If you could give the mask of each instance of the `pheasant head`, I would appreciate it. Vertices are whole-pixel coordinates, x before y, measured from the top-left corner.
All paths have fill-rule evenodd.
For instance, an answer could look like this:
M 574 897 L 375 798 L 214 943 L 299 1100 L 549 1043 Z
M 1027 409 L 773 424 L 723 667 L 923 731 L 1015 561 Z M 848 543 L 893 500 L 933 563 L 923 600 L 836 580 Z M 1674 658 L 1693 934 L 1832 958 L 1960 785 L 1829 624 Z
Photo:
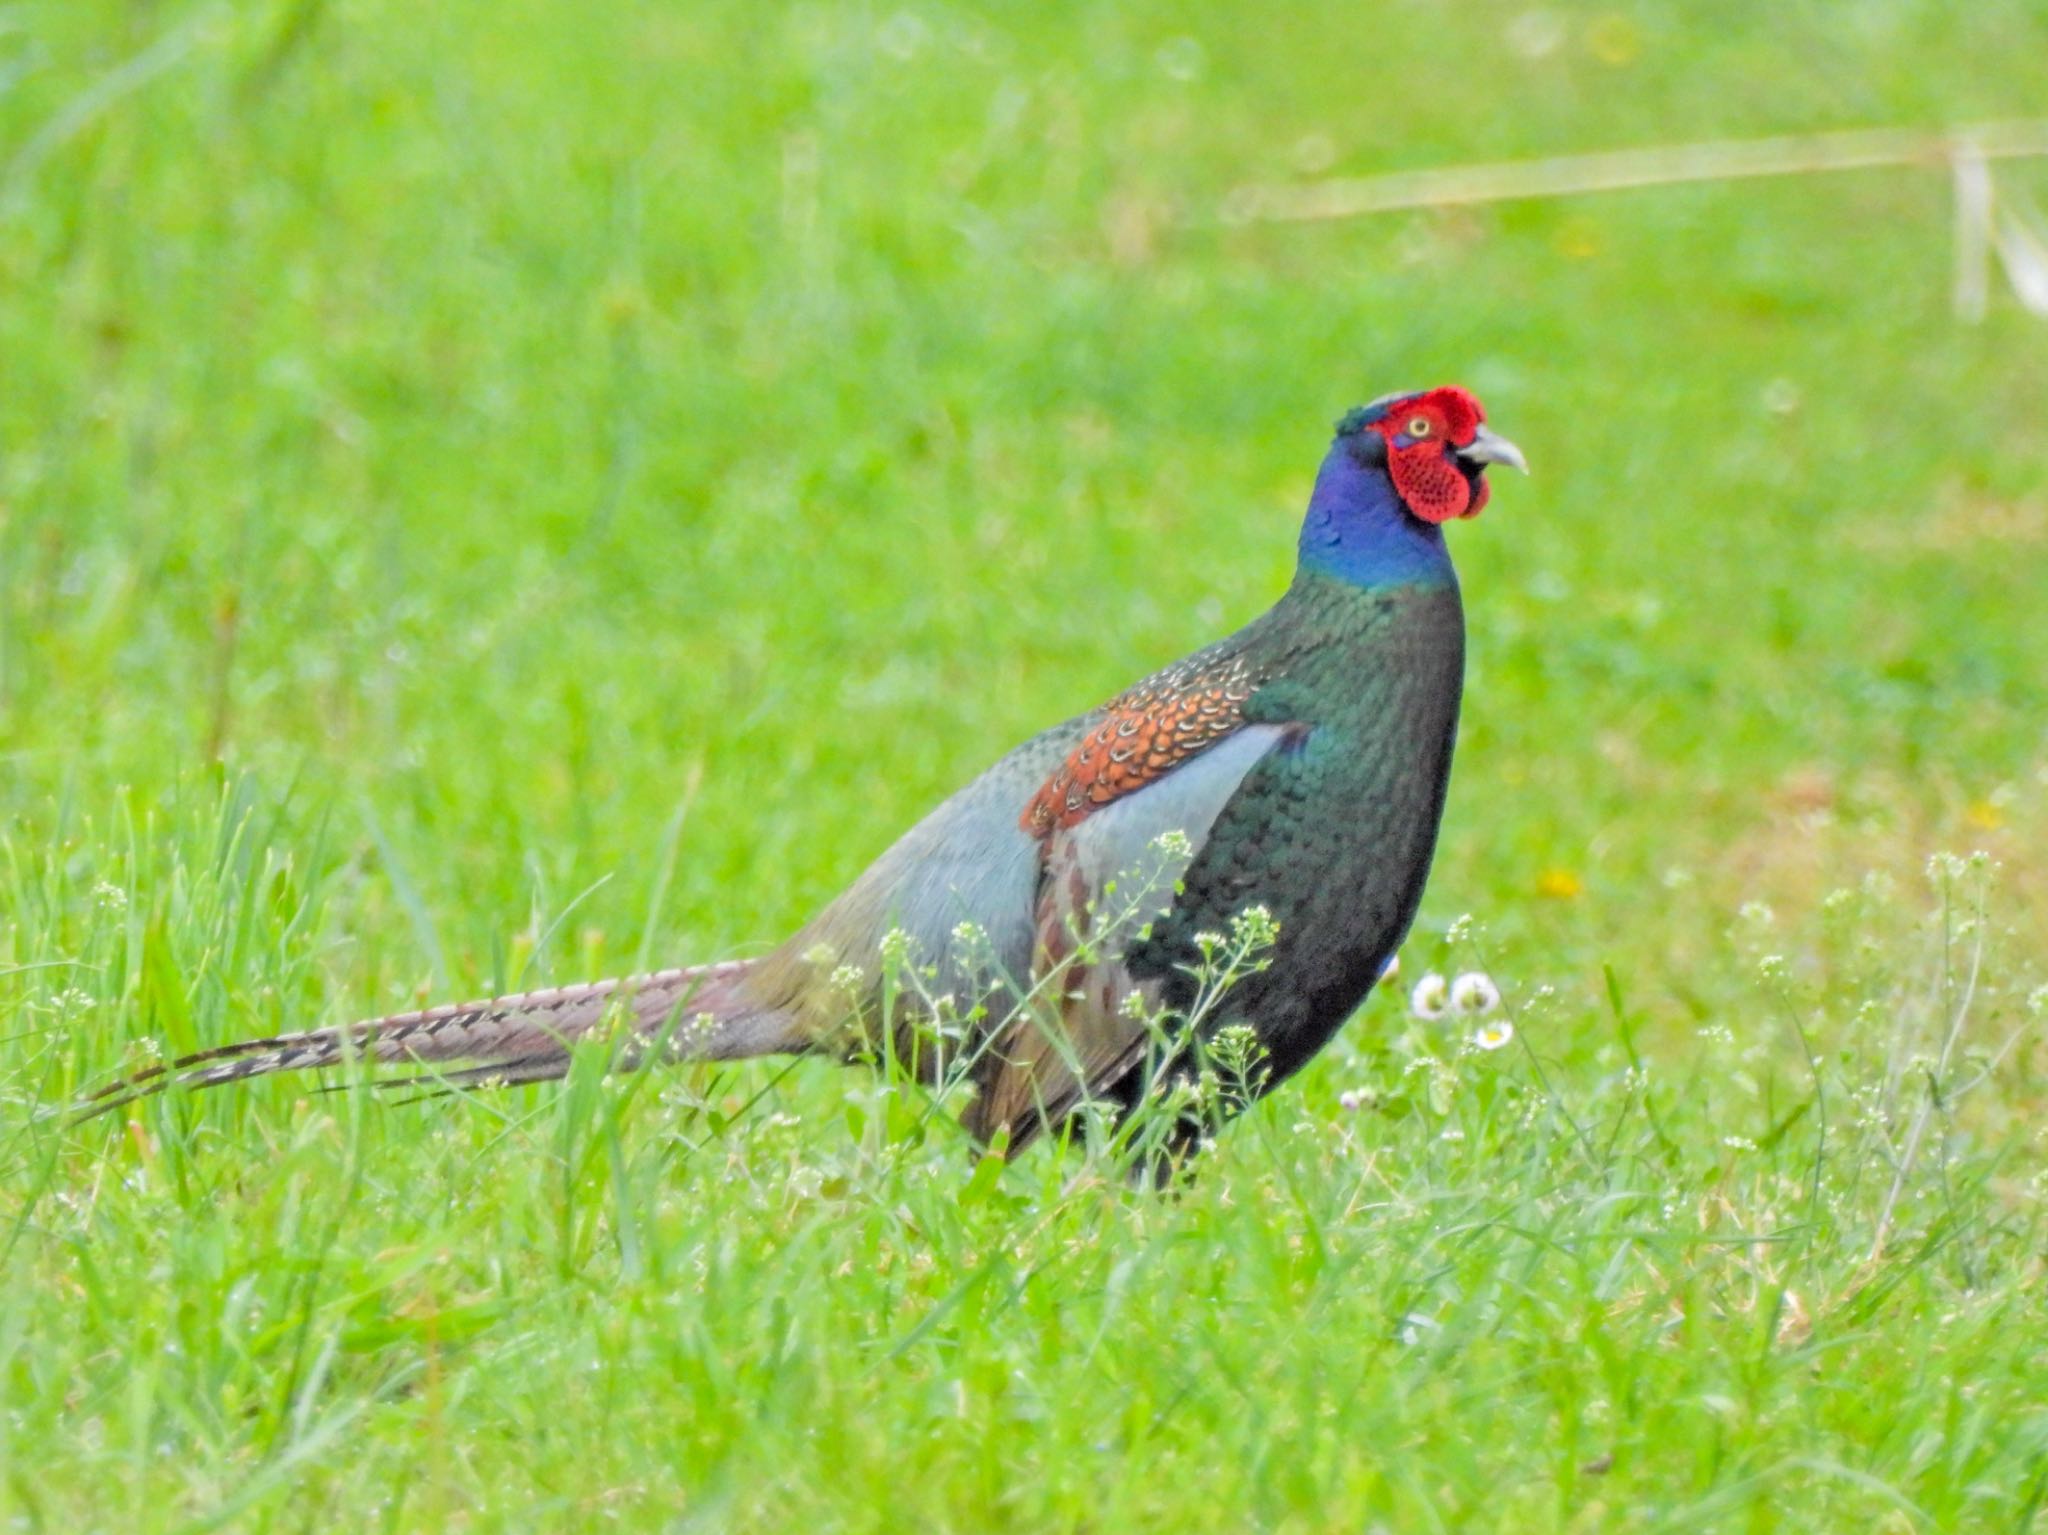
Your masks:
M 1340 435 L 1371 433 L 1383 440 L 1387 473 L 1406 511 L 1432 525 L 1479 514 L 1490 495 L 1484 471 L 1491 464 L 1507 464 L 1527 473 L 1527 463 L 1516 445 L 1486 428 L 1484 409 L 1471 393 L 1453 385 L 1421 392 L 1386 396 L 1354 412 L 1339 425 Z

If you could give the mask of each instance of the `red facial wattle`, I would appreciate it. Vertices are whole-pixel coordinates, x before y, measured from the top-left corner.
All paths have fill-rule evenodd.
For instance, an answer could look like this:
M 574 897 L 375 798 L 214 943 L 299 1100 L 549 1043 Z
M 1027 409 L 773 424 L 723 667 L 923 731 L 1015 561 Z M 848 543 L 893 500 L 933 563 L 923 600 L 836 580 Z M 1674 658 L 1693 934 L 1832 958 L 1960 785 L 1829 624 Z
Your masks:
M 1435 524 L 1477 515 L 1487 503 L 1490 488 L 1482 474 L 1474 474 L 1452 459 L 1453 452 L 1474 442 L 1485 418 L 1476 398 L 1462 388 L 1444 387 L 1391 405 L 1372 426 L 1387 442 L 1387 469 L 1397 493 L 1408 510 L 1419 519 Z
M 1484 480 L 1480 481 L 1482 493 L 1475 498 L 1468 476 L 1447 459 L 1442 441 L 1419 442 L 1405 448 L 1390 447 L 1387 466 L 1396 491 L 1410 512 L 1424 521 L 1440 524 L 1456 518 L 1475 515 L 1484 504 Z

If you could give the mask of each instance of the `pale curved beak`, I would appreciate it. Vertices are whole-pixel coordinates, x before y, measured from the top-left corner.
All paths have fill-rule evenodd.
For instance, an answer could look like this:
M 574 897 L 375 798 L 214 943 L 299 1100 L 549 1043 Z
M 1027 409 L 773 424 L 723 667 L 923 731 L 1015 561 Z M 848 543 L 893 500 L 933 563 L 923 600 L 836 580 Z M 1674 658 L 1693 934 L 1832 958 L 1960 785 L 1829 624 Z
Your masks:
M 1529 470 L 1527 462 L 1521 450 L 1513 442 L 1481 425 L 1471 443 L 1455 450 L 1459 457 L 1470 463 L 1482 465 L 1503 464 L 1527 474 Z

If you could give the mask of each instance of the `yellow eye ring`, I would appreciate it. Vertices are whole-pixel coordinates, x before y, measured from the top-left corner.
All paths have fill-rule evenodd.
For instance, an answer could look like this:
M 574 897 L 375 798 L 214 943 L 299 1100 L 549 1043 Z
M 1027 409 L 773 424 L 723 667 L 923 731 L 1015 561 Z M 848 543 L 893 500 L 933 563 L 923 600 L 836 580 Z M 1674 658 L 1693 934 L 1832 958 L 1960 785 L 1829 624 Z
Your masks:
M 1419 439 L 1427 438 L 1431 435 L 1432 429 L 1430 421 L 1426 418 L 1418 415 L 1408 421 L 1405 428 L 1405 434 L 1412 438 Z

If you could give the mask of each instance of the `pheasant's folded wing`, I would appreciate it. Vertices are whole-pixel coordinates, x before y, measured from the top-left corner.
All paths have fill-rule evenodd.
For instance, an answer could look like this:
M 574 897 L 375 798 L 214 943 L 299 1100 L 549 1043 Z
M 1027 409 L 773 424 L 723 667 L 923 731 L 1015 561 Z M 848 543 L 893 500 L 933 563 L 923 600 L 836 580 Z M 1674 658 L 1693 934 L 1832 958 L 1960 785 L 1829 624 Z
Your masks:
M 1145 1015 L 1157 1007 L 1160 982 L 1135 979 L 1123 961 L 1124 946 L 1173 906 L 1180 877 L 1245 777 L 1258 763 L 1298 733 L 1293 726 L 1243 723 L 1242 706 L 1254 686 L 1249 672 L 1234 662 L 1146 686 L 1115 702 L 1025 809 L 1024 824 L 1041 836 L 1042 858 L 1034 920 L 1033 997 L 992 1046 L 979 1075 L 980 1095 L 966 1116 L 969 1129 L 985 1139 L 1006 1128 L 1013 1154 L 1042 1129 L 1057 1123 L 1087 1096 L 1116 1081 L 1135 1065 L 1149 1041 Z

